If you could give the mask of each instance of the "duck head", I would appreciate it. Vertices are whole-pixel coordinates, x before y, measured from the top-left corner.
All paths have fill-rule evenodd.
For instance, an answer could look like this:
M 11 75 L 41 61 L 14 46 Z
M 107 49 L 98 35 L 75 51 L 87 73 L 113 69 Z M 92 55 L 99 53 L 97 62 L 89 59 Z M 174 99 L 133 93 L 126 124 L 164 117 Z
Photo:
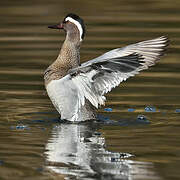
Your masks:
M 71 38 L 75 39 L 78 38 L 81 42 L 84 38 L 85 32 L 85 26 L 83 21 L 78 15 L 72 13 L 68 14 L 64 19 L 63 22 L 55 25 L 51 25 L 47 27 L 53 29 L 64 29 L 67 34 L 68 37 Z

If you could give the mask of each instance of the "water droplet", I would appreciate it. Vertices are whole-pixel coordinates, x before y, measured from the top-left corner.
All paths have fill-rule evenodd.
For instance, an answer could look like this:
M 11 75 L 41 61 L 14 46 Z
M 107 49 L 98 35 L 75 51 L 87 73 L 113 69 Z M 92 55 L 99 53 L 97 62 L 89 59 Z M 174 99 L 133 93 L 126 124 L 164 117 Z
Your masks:
M 104 111 L 111 112 L 112 110 L 112 108 L 104 108 Z
M 156 112 L 156 108 L 152 106 L 149 106 L 145 107 L 145 112 Z
M 128 112 L 134 112 L 136 110 L 132 108 L 130 108 L 129 107 Z
M 147 119 L 144 115 L 138 115 L 137 118 L 137 120 L 144 121 L 148 120 Z
M 21 124 L 17 125 L 14 129 L 19 130 L 29 130 L 30 128 L 26 125 Z

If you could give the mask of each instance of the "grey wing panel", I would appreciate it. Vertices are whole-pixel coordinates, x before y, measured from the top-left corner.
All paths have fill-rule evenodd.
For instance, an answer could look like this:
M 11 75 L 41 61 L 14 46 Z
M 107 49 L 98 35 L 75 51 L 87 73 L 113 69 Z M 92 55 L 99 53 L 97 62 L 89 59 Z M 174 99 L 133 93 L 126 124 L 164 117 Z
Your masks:
M 82 66 L 88 66 L 95 63 L 99 62 L 106 61 L 116 58 L 121 58 L 121 57 L 130 55 L 135 53 L 141 55 L 145 60 L 147 65 L 153 65 L 155 60 L 159 60 L 159 56 L 163 55 L 165 47 L 168 45 L 168 38 L 167 38 L 163 36 L 155 39 L 144 41 L 130 45 L 120 48 L 114 49 L 96 58 L 82 64 Z
M 139 73 L 140 70 L 146 69 L 150 66 L 154 65 L 161 55 L 163 55 L 165 49 L 168 44 L 168 40 L 167 38 L 162 36 L 158 38 L 150 40 L 144 41 L 127 46 L 122 48 L 118 48 L 110 51 L 94 59 L 82 64 L 82 69 L 84 65 L 86 67 L 91 66 L 92 68 L 96 66 L 98 70 L 99 68 L 99 73 L 98 73 L 93 77 L 95 90 L 102 94 L 102 95 L 108 92 L 113 88 L 119 85 L 121 82 L 126 80 L 127 78 Z

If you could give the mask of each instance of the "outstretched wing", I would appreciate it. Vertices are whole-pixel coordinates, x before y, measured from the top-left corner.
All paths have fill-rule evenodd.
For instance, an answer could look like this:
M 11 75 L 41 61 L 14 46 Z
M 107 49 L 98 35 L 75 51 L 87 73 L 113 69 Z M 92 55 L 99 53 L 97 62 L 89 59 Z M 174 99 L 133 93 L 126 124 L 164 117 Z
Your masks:
M 146 69 L 150 66 L 154 65 L 159 58 L 163 55 L 167 45 L 168 45 L 168 40 L 165 36 L 151 40 L 145 41 L 130 45 L 125 47 L 112 50 L 94 59 L 84 63 L 77 68 L 70 70 L 68 76 L 68 81 L 66 81 L 67 86 L 71 86 L 72 93 L 67 91 L 66 95 L 73 99 L 73 101 L 76 105 L 73 110 L 71 116 L 75 116 L 78 112 L 81 107 L 85 104 L 85 99 L 89 100 L 90 103 L 98 109 L 98 105 L 104 104 L 105 100 L 104 94 L 108 92 L 113 88 L 119 85 L 123 81 L 132 76 L 139 73 L 139 71 Z M 62 111 L 67 111 L 65 110 L 62 106 Z M 66 114 L 67 112 L 63 113 Z
M 127 46 L 122 48 L 118 48 L 110 51 L 94 59 L 84 63 L 79 67 L 75 69 L 71 70 L 71 72 L 82 72 L 74 79 L 82 79 L 81 75 L 90 77 L 90 75 L 94 74 L 91 78 L 91 84 L 94 89 L 94 92 L 98 93 L 99 95 L 103 95 L 108 92 L 113 88 L 119 85 L 123 81 L 132 76 L 139 73 L 139 71 L 146 69 L 150 66 L 154 65 L 164 53 L 165 50 L 168 44 L 168 39 L 163 36 L 158 38 L 141 42 Z M 98 103 L 101 104 L 103 103 Z

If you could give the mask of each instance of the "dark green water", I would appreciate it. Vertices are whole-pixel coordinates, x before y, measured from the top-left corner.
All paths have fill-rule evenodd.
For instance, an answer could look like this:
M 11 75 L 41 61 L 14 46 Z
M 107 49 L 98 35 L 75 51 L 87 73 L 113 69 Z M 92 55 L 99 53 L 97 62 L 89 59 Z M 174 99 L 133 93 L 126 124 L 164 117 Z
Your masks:
M 36 179 L 40 180 L 51 179 L 109 179 L 136 180 L 151 180 L 155 179 L 170 180 L 180 179 L 180 111 L 180 71 L 180 0 L 139 0 L 135 1 L 125 0 L 110 1 L 104 0 L 95 1 L 49 0 L 36 0 L 12 1 L 0 1 L 0 111 L 1 115 L 0 122 L 0 179 L 29 179 Z M 103 106 L 98 112 L 106 123 L 87 123 L 79 125 L 58 124 L 58 115 L 45 93 L 43 82 L 43 71 L 55 60 L 64 39 L 64 33 L 48 29 L 47 26 L 61 21 L 68 12 L 77 13 L 86 21 L 87 33 L 81 48 L 81 61 L 89 60 L 113 48 L 120 47 L 143 40 L 154 38 L 163 35 L 170 37 L 171 43 L 166 56 L 155 66 L 135 77 L 129 79 L 107 95 L 106 108 L 112 108 L 111 112 L 105 111 Z M 144 107 L 153 106 L 155 112 L 146 112 Z M 144 115 L 148 119 L 137 119 L 137 115 Z

